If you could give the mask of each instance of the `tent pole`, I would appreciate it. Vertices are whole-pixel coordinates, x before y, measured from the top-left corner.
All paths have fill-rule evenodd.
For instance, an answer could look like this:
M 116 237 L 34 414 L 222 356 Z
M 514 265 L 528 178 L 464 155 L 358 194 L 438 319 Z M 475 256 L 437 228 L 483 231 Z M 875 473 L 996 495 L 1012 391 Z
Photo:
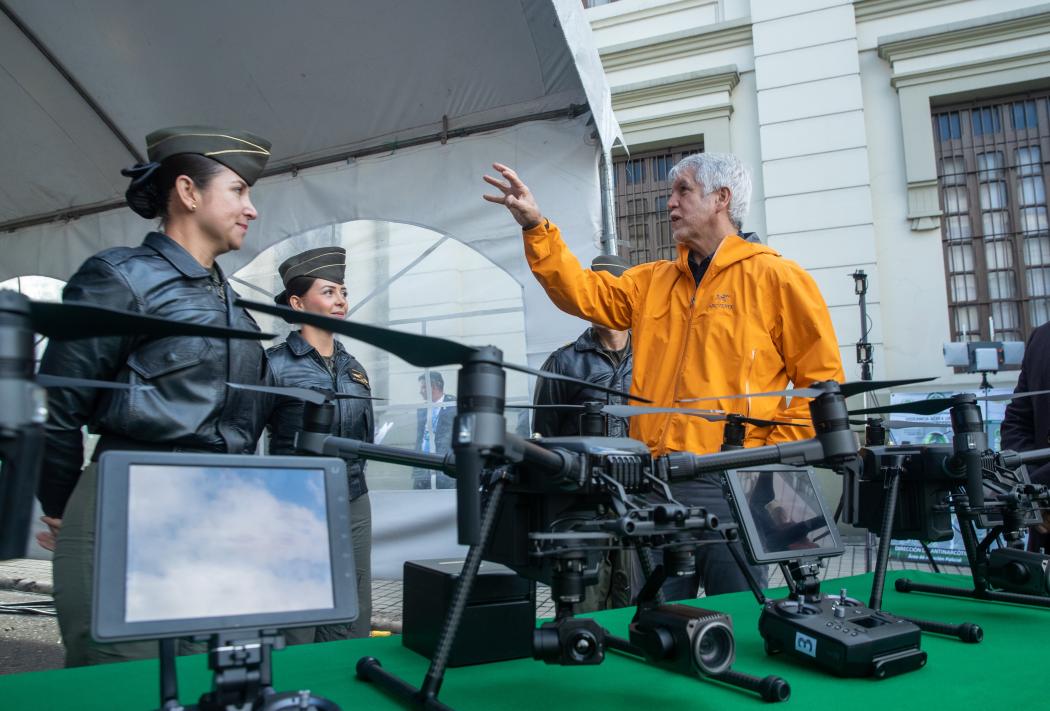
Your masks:
M 618 255 L 617 229 L 615 208 L 614 167 L 611 152 L 603 148 L 599 164 L 601 202 L 602 222 L 601 249 L 602 254 Z

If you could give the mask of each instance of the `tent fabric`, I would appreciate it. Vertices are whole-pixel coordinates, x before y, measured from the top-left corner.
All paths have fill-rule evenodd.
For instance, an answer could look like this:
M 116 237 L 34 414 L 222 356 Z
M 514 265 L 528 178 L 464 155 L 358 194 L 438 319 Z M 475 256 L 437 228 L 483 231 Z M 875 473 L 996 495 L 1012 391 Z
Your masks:
M 84 3 L 73 0 L 8 0 L 6 7 L 68 73 L 131 146 L 141 152 L 142 136 L 161 126 L 200 123 L 243 127 L 268 138 L 275 144 L 270 169 L 292 166 L 365 147 L 390 146 L 447 130 L 512 120 L 590 102 L 604 144 L 619 137 L 601 66 L 578 2 L 519 0 L 403 0 L 399 3 L 352 1 L 217 3 L 201 0 L 178 3 L 145 3 L 130 0 Z M 0 111 L 5 129 L 0 136 L 0 150 L 7 168 L 0 173 L 0 226 L 43 215 L 119 200 L 126 186 L 118 171 L 138 160 L 8 15 L 0 15 Z
M 0 281 L 30 274 L 66 280 L 87 257 L 107 247 L 138 244 L 152 226 L 121 205 L 126 183 L 119 170 L 140 160 L 145 134 L 160 127 L 200 123 L 240 127 L 268 138 L 274 145 L 268 172 L 251 190 L 261 216 L 250 228 L 244 249 L 221 258 L 222 267 L 231 274 L 281 239 L 360 218 L 422 225 L 467 244 L 507 271 L 522 285 L 528 362 L 537 367 L 551 350 L 576 337 L 584 324 L 556 310 L 527 270 L 520 231 L 504 209 L 483 202 L 480 177 L 494 160 L 516 166 L 582 261 L 597 254 L 601 228 L 597 166 L 600 152 L 621 139 L 599 57 L 578 0 L 342 0 L 166 3 L 125 0 L 86 3 L 75 0 L 5 0 L 0 5 L 0 231 Z M 408 519 L 427 524 L 403 530 L 379 516 L 374 564 L 385 574 L 396 575 L 403 557 L 425 550 L 431 556 L 460 554 L 453 535 L 454 498 L 444 492 L 373 492 L 377 512 L 397 510 Z M 422 138 L 484 126 L 466 136 L 408 146 Z M 572 107 L 590 112 L 571 117 Z

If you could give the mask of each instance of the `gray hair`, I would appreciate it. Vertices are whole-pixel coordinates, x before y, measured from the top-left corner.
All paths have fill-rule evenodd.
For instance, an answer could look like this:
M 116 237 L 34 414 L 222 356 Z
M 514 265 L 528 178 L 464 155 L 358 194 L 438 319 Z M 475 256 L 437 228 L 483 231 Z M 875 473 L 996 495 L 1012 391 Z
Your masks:
M 729 217 L 738 230 L 742 228 L 743 220 L 748 213 L 752 190 L 752 183 L 750 171 L 736 155 L 728 153 L 699 153 L 686 156 L 673 167 L 669 174 L 669 180 L 673 182 L 684 170 L 691 174 L 706 194 L 724 187 L 730 190 L 731 196 L 728 208 Z

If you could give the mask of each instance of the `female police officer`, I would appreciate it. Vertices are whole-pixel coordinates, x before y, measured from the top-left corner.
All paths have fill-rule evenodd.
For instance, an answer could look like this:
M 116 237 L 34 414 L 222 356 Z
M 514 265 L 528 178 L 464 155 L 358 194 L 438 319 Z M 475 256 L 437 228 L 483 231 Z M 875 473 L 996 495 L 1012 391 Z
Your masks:
M 261 382 L 265 372 L 263 348 L 255 341 L 180 336 L 163 338 L 109 337 L 49 343 L 40 372 L 148 385 L 152 388 L 116 391 L 65 387 L 50 390 L 46 453 L 38 494 L 51 530 L 57 534 L 54 562 L 54 594 L 68 666 L 156 656 L 156 643 L 144 642 L 99 645 L 90 638 L 96 476 L 94 463 L 83 469 L 82 426 L 101 435 L 93 457 L 108 449 L 168 450 L 238 453 L 253 453 L 270 404 L 256 395 L 227 389 L 224 382 Z M 160 230 L 149 233 L 139 247 L 108 249 L 88 259 L 66 285 L 63 300 L 85 302 L 177 320 L 259 330 L 249 313 L 233 304 L 235 295 L 215 261 L 216 256 L 241 248 L 250 223 L 258 216 L 248 194 L 268 160 L 270 142 L 245 132 L 195 126 L 163 129 L 146 136 L 149 162 L 122 172 L 133 179 L 126 195 L 129 206 L 144 218 L 161 217 Z
M 316 388 L 368 398 L 371 394 L 368 378 L 362 365 L 350 355 L 332 333 L 304 324 L 299 331 L 292 331 L 285 342 L 269 349 L 267 355 L 272 381 L 279 386 Z M 339 247 L 325 247 L 305 251 L 284 261 L 278 268 L 285 288 L 274 300 L 293 309 L 341 319 L 347 314 L 347 290 L 344 284 L 347 252 Z M 352 625 L 332 625 L 284 632 L 290 642 L 327 641 L 349 637 L 367 637 L 370 632 L 371 604 L 371 512 L 362 459 L 351 459 L 347 461 L 353 548 L 360 615 Z M 332 433 L 338 436 L 373 442 L 374 415 L 369 399 L 336 398 L 333 403 L 336 409 Z M 272 454 L 295 454 L 294 434 L 302 428 L 303 403 L 292 398 L 280 397 L 270 423 Z

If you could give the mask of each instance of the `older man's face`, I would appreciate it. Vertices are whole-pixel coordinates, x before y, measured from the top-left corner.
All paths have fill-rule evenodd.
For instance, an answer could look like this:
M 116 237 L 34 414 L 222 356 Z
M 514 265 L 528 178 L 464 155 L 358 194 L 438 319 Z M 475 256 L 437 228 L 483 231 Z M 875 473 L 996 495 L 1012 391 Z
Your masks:
M 703 238 L 713 230 L 718 231 L 717 215 L 722 197 L 718 191 L 706 194 L 702 187 L 688 171 L 684 171 L 675 180 L 672 186 L 672 192 L 667 204 L 670 218 L 672 235 L 676 242 L 688 245 Z

